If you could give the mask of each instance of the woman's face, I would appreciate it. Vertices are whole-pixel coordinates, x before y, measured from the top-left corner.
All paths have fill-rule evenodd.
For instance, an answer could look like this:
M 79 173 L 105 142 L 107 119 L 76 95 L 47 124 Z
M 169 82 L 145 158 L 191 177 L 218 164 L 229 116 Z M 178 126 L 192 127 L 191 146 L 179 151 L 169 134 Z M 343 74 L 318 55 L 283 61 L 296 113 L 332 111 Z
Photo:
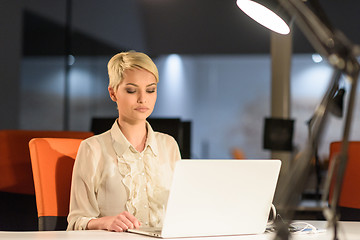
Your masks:
M 146 70 L 140 69 L 132 69 L 130 70 L 126 70 L 125 72 L 123 81 L 119 85 L 116 91 L 109 87 L 110 96 L 113 101 L 117 103 L 118 110 L 119 114 L 119 119 L 130 123 L 134 123 L 144 121 L 149 117 L 152 112 L 154 108 L 157 97 L 157 83 L 155 78 L 153 74 Z

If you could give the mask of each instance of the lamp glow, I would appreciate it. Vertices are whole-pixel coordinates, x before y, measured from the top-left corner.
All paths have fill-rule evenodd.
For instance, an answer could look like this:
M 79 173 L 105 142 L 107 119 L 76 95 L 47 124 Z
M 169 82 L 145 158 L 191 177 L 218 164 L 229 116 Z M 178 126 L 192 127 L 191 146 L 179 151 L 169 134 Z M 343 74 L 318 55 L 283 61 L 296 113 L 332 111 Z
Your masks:
M 280 34 L 286 35 L 290 32 L 290 28 L 289 27 L 283 19 L 282 19 L 276 14 L 272 11 L 260 4 L 250 0 L 237 0 L 237 5 L 243 12 L 256 21 L 260 24 Z
M 315 63 L 319 63 L 322 62 L 323 59 L 320 54 L 312 54 L 312 59 Z

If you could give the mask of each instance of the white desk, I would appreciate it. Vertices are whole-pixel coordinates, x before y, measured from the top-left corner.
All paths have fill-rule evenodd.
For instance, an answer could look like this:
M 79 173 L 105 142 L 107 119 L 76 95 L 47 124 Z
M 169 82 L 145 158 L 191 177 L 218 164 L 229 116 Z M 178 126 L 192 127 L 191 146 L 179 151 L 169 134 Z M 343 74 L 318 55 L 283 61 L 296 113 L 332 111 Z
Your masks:
M 107 239 L 125 240 L 150 239 L 154 240 L 155 238 L 129 233 L 119 233 L 103 231 L 70 231 L 68 232 L 64 231 L 24 232 L 10 232 L 0 231 L 0 239 L 32 240 L 62 240 L 66 239 L 87 240 L 98 240 Z M 360 222 L 340 222 L 339 236 L 341 240 L 360 240 Z M 180 238 L 185 240 L 206 239 L 213 240 L 217 239 L 232 240 L 272 240 L 274 235 L 275 234 L 268 234 L 237 236 L 198 238 Z M 325 233 L 293 235 L 292 240 L 303 240 L 307 239 L 316 240 L 332 240 L 332 230 L 328 229 Z M 326 222 L 322 221 L 305 221 L 312 224 L 320 229 L 326 229 Z

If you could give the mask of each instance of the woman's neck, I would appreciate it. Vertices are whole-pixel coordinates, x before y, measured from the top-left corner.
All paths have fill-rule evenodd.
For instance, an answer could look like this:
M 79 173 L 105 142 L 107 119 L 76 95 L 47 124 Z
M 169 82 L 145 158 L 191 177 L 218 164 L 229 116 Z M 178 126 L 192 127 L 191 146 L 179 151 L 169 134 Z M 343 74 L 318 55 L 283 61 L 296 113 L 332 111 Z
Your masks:
M 118 124 L 123 134 L 126 138 L 137 151 L 141 152 L 144 150 L 146 142 L 147 136 L 147 131 L 146 124 L 145 120 L 144 122 L 131 123 L 118 119 Z

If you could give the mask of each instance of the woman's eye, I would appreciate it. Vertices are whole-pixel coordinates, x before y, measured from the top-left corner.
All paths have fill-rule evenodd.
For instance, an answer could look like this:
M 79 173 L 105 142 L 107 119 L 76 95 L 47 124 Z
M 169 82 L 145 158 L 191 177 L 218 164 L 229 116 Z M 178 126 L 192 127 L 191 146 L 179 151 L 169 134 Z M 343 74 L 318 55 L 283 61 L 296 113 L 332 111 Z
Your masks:
M 150 93 L 154 93 L 156 91 L 155 87 L 154 89 L 148 89 L 147 92 Z
M 126 89 L 126 92 L 132 94 L 136 92 L 136 90 L 132 89 Z

